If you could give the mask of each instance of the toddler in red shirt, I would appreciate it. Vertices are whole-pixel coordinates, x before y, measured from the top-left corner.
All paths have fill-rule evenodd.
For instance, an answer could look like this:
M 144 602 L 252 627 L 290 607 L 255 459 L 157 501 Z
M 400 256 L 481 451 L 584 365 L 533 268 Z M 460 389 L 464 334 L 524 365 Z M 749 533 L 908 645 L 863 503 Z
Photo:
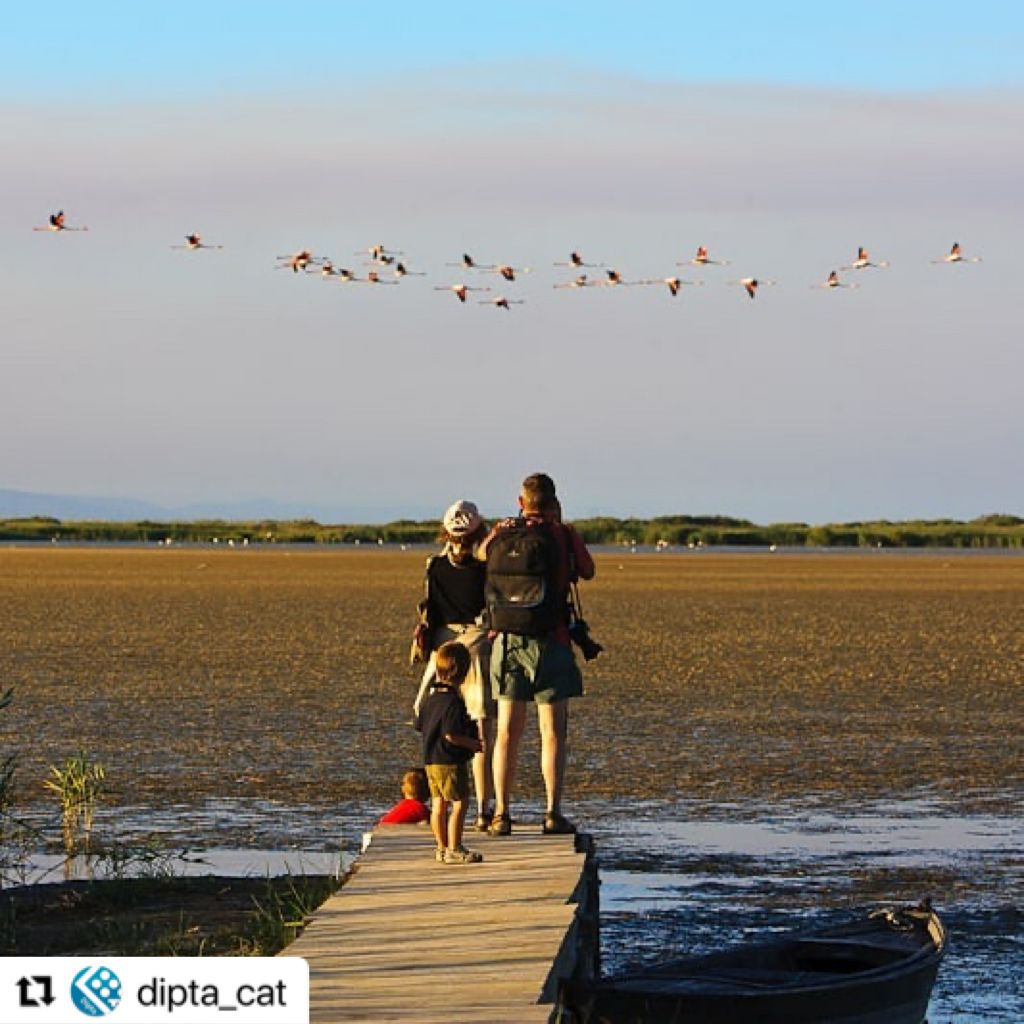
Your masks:
M 430 812 L 425 802 L 428 792 L 425 771 L 421 769 L 407 771 L 403 776 L 401 786 L 403 798 L 380 819 L 379 825 L 418 824 L 429 820 Z

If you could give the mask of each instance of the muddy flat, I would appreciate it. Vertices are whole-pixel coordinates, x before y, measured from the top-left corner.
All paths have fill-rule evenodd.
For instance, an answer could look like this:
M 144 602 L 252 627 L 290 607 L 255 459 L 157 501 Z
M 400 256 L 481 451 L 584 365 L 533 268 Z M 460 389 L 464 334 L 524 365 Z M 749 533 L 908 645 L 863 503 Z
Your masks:
M 1020 791 L 1024 718 L 1024 557 L 934 553 L 726 554 L 703 552 L 653 554 L 599 553 L 598 579 L 582 588 L 587 618 L 607 652 L 586 668 L 587 696 L 572 708 L 570 787 L 575 799 L 775 802 L 790 799 L 833 806 L 916 793 L 938 797 L 963 813 L 1003 810 Z M 15 687 L 15 703 L 0 715 L 0 752 L 19 752 L 19 796 L 29 803 L 41 800 L 47 767 L 80 750 L 108 765 L 107 805 L 183 809 L 210 799 L 256 799 L 317 808 L 354 801 L 389 803 L 401 772 L 417 759 L 417 738 L 408 726 L 417 673 L 405 661 L 426 551 L 253 549 L 0 548 L 0 685 Z M 539 792 L 531 727 L 519 787 L 525 799 Z

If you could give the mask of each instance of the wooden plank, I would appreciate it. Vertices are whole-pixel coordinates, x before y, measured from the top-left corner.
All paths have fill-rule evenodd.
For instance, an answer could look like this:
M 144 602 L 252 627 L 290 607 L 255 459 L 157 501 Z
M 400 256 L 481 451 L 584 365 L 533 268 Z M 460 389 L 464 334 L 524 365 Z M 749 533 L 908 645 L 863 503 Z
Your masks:
M 578 908 L 572 902 L 586 865 L 586 853 L 577 853 L 574 836 L 541 836 L 539 829 L 519 830 L 510 837 L 467 836 L 467 843 L 485 856 L 480 864 L 446 865 L 435 862 L 430 831 L 414 825 L 378 828 L 347 883 L 317 911 L 301 936 L 281 954 L 307 958 L 311 971 L 310 1017 L 312 1024 L 388 1020 L 424 1024 L 456 1022 L 547 1021 L 552 1007 L 539 1002 L 550 974 L 574 926 Z

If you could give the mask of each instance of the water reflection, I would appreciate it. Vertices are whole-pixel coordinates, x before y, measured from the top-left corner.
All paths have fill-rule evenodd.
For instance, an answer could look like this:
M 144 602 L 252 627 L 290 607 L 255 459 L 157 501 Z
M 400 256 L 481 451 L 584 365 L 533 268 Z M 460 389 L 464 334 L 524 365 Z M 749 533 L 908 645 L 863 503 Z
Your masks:
M 101 853 L 71 857 L 55 854 L 37 854 L 29 857 L 6 879 L 9 884 L 33 884 L 46 882 L 100 880 L 133 877 L 197 877 L 211 875 L 228 877 L 325 876 L 340 877 L 352 862 L 352 855 L 338 851 L 306 850 L 208 848 L 165 852 L 158 857 L 133 858 L 127 850 L 113 857 Z

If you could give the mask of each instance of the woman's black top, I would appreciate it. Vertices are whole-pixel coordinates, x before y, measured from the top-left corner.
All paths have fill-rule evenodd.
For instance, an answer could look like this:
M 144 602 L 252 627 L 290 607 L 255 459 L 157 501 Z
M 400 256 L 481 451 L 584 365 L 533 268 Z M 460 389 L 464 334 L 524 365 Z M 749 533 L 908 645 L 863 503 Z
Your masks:
M 454 564 L 445 554 L 431 558 L 427 571 L 427 585 L 429 620 L 432 626 L 474 623 L 484 607 L 484 585 L 486 569 L 485 564 L 475 559 L 463 564 Z

